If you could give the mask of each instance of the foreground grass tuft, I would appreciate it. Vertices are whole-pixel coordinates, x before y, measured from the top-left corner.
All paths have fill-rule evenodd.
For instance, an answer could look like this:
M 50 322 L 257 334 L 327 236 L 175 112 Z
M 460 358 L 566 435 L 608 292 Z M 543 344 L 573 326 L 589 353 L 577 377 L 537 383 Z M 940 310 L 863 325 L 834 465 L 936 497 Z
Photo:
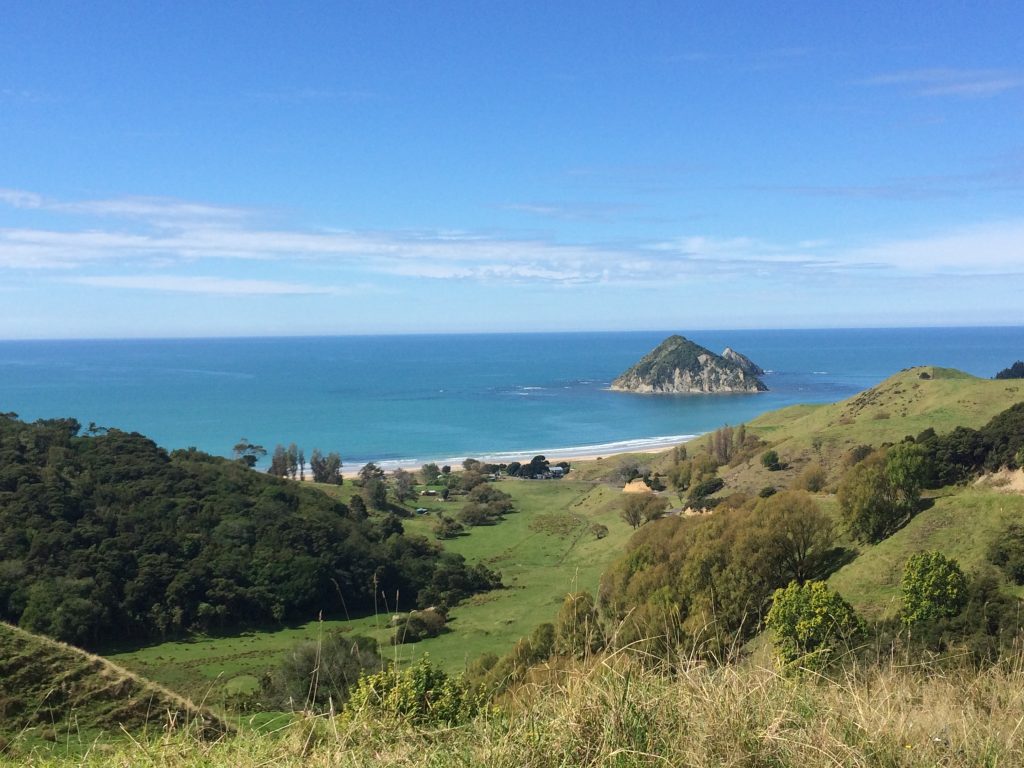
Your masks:
M 294 766 L 488 766 L 492 768 L 578 766 L 762 766 L 774 768 L 828 766 L 961 767 L 1024 765 L 1024 652 L 979 672 L 945 663 L 901 664 L 890 659 L 830 676 L 808 673 L 784 676 L 769 668 L 687 666 L 668 675 L 650 671 L 621 655 L 585 667 L 547 671 L 494 709 L 459 728 L 425 728 L 363 712 L 343 718 L 305 717 L 270 733 L 244 732 L 207 744 L 187 732 L 163 734 L 144 740 L 99 741 L 84 755 L 31 752 L 14 739 L 0 758 L 0 764 L 39 766 Z

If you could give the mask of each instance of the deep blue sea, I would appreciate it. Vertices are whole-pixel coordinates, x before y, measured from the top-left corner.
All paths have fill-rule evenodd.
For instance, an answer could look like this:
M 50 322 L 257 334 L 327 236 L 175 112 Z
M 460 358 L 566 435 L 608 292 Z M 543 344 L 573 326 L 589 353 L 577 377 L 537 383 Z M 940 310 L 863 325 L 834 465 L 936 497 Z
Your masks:
M 267 447 L 294 442 L 306 450 L 338 451 L 349 468 L 369 460 L 415 464 L 451 458 L 597 453 L 666 444 L 790 404 L 841 400 L 907 367 L 921 364 L 949 366 L 986 378 L 1024 356 L 1024 327 L 1007 328 L 708 331 L 682 333 L 718 353 L 730 345 L 768 370 L 766 394 L 704 396 L 646 396 L 607 391 L 610 381 L 673 332 L 645 332 L 159 340 L 0 341 L 0 412 L 16 412 L 25 420 L 63 416 L 145 434 L 169 449 L 192 446 L 226 456 L 241 436 Z

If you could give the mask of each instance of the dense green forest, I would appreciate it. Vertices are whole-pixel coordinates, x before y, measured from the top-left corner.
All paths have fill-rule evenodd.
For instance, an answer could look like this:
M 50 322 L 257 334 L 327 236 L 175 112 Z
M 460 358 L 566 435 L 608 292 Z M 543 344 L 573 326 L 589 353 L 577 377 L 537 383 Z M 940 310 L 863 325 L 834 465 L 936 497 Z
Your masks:
M 261 474 L 243 465 L 191 449 L 167 452 L 142 435 L 111 429 L 80 434 L 80 425 L 70 418 L 27 423 L 8 414 L 0 416 L 0 618 L 52 637 L 90 647 L 113 641 L 155 639 L 195 631 L 213 632 L 313 618 L 320 612 L 335 615 L 366 613 L 400 594 L 404 605 L 453 604 L 468 595 L 500 586 L 500 576 L 482 565 L 469 566 L 460 555 L 444 552 L 427 538 L 404 535 L 401 520 L 387 513 L 368 518 L 315 489 Z

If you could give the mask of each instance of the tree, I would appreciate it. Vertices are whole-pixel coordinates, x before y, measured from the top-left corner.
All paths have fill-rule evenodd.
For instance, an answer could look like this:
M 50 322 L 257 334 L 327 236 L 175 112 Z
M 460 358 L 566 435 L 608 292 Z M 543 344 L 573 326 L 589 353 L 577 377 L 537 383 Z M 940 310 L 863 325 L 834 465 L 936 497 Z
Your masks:
M 1016 361 L 1009 367 L 1000 371 L 995 375 L 995 379 L 1020 379 L 1024 378 L 1024 361 Z
M 849 470 L 840 484 L 837 494 L 843 519 L 853 537 L 862 542 L 877 542 L 894 532 L 915 512 L 919 501 L 924 471 L 924 448 L 910 443 L 903 443 L 890 449 L 888 453 L 876 451 Z
M 476 502 L 470 502 L 463 507 L 458 513 L 458 518 L 461 523 L 471 527 L 476 526 L 492 524 L 496 522 L 496 518 L 490 511 L 486 505 Z
M 391 640 L 391 645 L 398 645 L 408 643 L 416 643 L 424 639 L 438 636 L 444 630 L 447 618 L 444 613 L 434 608 L 430 608 L 423 610 L 413 611 L 406 616 L 404 621 L 400 621 Z
M 254 468 L 259 459 L 267 455 L 266 449 L 260 445 L 250 443 L 247 438 L 242 437 L 233 449 L 233 454 L 236 460 L 250 468 Z
M 917 510 L 925 475 L 925 466 L 926 452 L 922 447 L 912 443 L 904 442 L 892 447 L 886 454 L 885 472 L 898 513 L 908 518 Z
M 692 463 L 684 458 L 683 460 L 673 465 L 669 475 L 669 482 L 681 502 L 684 498 L 684 493 L 690 486 L 692 474 Z M 683 447 L 683 454 L 685 458 L 685 447 Z
M 436 463 L 425 463 L 421 469 L 421 475 L 424 485 L 430 485 L 436 483 L 441 473 L 440 469 Z
M 415 479 L 412 473 L 402 469 L 397 469 L 393 474 L 393 491 L 396 499 L 401 503 L 415 496 Z
M 770 496 L 759 503 L 757 508 L 761 515 L 762 541 L 774 548 L 774 558 L 787 578 L 802 584 L 819 573 L 823 562 L 834 541 L 833 526 L 830 519 L 821 512 L 816 502 L 806 491 L 785 491 Z
M 852 606 L 823 582 L 811 581 L 801 585 L 794 581 L 785 588 L 775 590 L 765 625 L 774 632 L 774 645 L 784 663 L 788 663 L 800 659 L 805 666 L 809 661 L 814 665 L 822 662 L 841 643 L 848 643 L 859 636 L 864 630 L 863 622 L 858 618 Z
M 299 449 L 295 443 L 291 443 L 287 450 L 287 457 L 288 473 L 291 478 L 295 480 L 298 476 L 299 460 Z
M 911 556 L 905 566 L 901 586 L 903 601 L 901 616 L 904 623 L 909 626 L 917 623 L 955 616 L 964 606 L 968 597 L 967 579 L 956 561 L 937 551 L 926 551 Z
M 385 475 L 384 470 L 374 463 L 373 462 L 369 462 L 360 469 L 358 473 L 359 479 L 364 483 L 373 479 L 383 480 Z
M 694 506 L 703 506 L 707 497 L 717 492 L 723 488 L 725 484 L 723 479 L 718 477 L 713 476 L 703 480 L 692 487 L 689 496 L 689 503 Z
M 273 476 L 284 478 L 288 476 L 288 463 L 287 452 L 283 445 L 278 444 L 275 448 L 273 453 L 270 466 L 267 473 Z
M 387 509 L 387 488 L 383 479 L 376 477 L 372 477 L 364 481 L 362 492 L 367 506 L 378 511 L 383 511 Z
M 549 463 L 544 455 L 535 455 L 528 464 L 523 466 L 520 470 L 520 476 L 530 478 L 543 475 L 549 471 Z
M 442 514 L 439 516 L 434 525 L 433 530 L 435 538 L 442 540 L 454 538 L 464 531 L 464 526 L 459 522 Z
M 825 486 L 827 475 L 825 470 L 822 465 L 816 462 L 809 463 L 801 474 L 797 477 L 793 484 L 794 488 L 807 491 L 814 493 L 820 492 Z
M 464 491 L 469 491 L 486 482 L 485 476 L 475 469 L 463 471 L 459 480 L 459 488 Z
M 718 464 L 727 464 L 732 456 L 734 444 L 734 435 L 732 427 L 726 425 L 716 430 L 712 433 L 708 447 L 710 453 Z
M 350 515 L 354 520 L 359 521 L 365 520 L 368 516 L 366 504 L 362 496 L 357 494 L 352 496 L 349 502 L 349 509 Z
M 331 452 L 325 458 L 318 449 L 314 449 L 310 458 L 310 466 L 313 476 L 314 482 L 342 485 L 342 463 L 339 453 Z
M 667 500 L 652 493 L 629 494 L 624 500 L 621 515 L 622 519 L 636 529 L 645 522 L 649 522 L 662 516 L 668 504 Z

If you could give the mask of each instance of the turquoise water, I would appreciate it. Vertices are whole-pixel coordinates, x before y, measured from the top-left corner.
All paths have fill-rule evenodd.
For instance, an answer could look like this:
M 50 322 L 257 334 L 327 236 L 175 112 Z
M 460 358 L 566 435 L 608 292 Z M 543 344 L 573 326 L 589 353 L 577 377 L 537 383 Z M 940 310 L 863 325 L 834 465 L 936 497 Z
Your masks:
M 0 342 L 0 411 L 14 411 L 27 420 L 64 416 L 146 434 L 167 448 L 194 446 L 224 456 L 242 435 L 267 447 L 294 442 L 306 450 L 338 451 L 349 467 L 369 460 L 418 463 L 428 459 L 586 451 L 608 451 L 667 443 L 793 403 L 835 401 L 871 386 L 903 368 L 921 364 L 955 367 L 986 378 L 1024 356 L 1024 327 L 1014 328 L 710 331 L 683 334 L 717 352 L 730 345 L 770 371 L 767 394 L 707 396 L 644 396 L 606 391 L 611 380 L 672 332 L 661 332 L 161 340 Z

